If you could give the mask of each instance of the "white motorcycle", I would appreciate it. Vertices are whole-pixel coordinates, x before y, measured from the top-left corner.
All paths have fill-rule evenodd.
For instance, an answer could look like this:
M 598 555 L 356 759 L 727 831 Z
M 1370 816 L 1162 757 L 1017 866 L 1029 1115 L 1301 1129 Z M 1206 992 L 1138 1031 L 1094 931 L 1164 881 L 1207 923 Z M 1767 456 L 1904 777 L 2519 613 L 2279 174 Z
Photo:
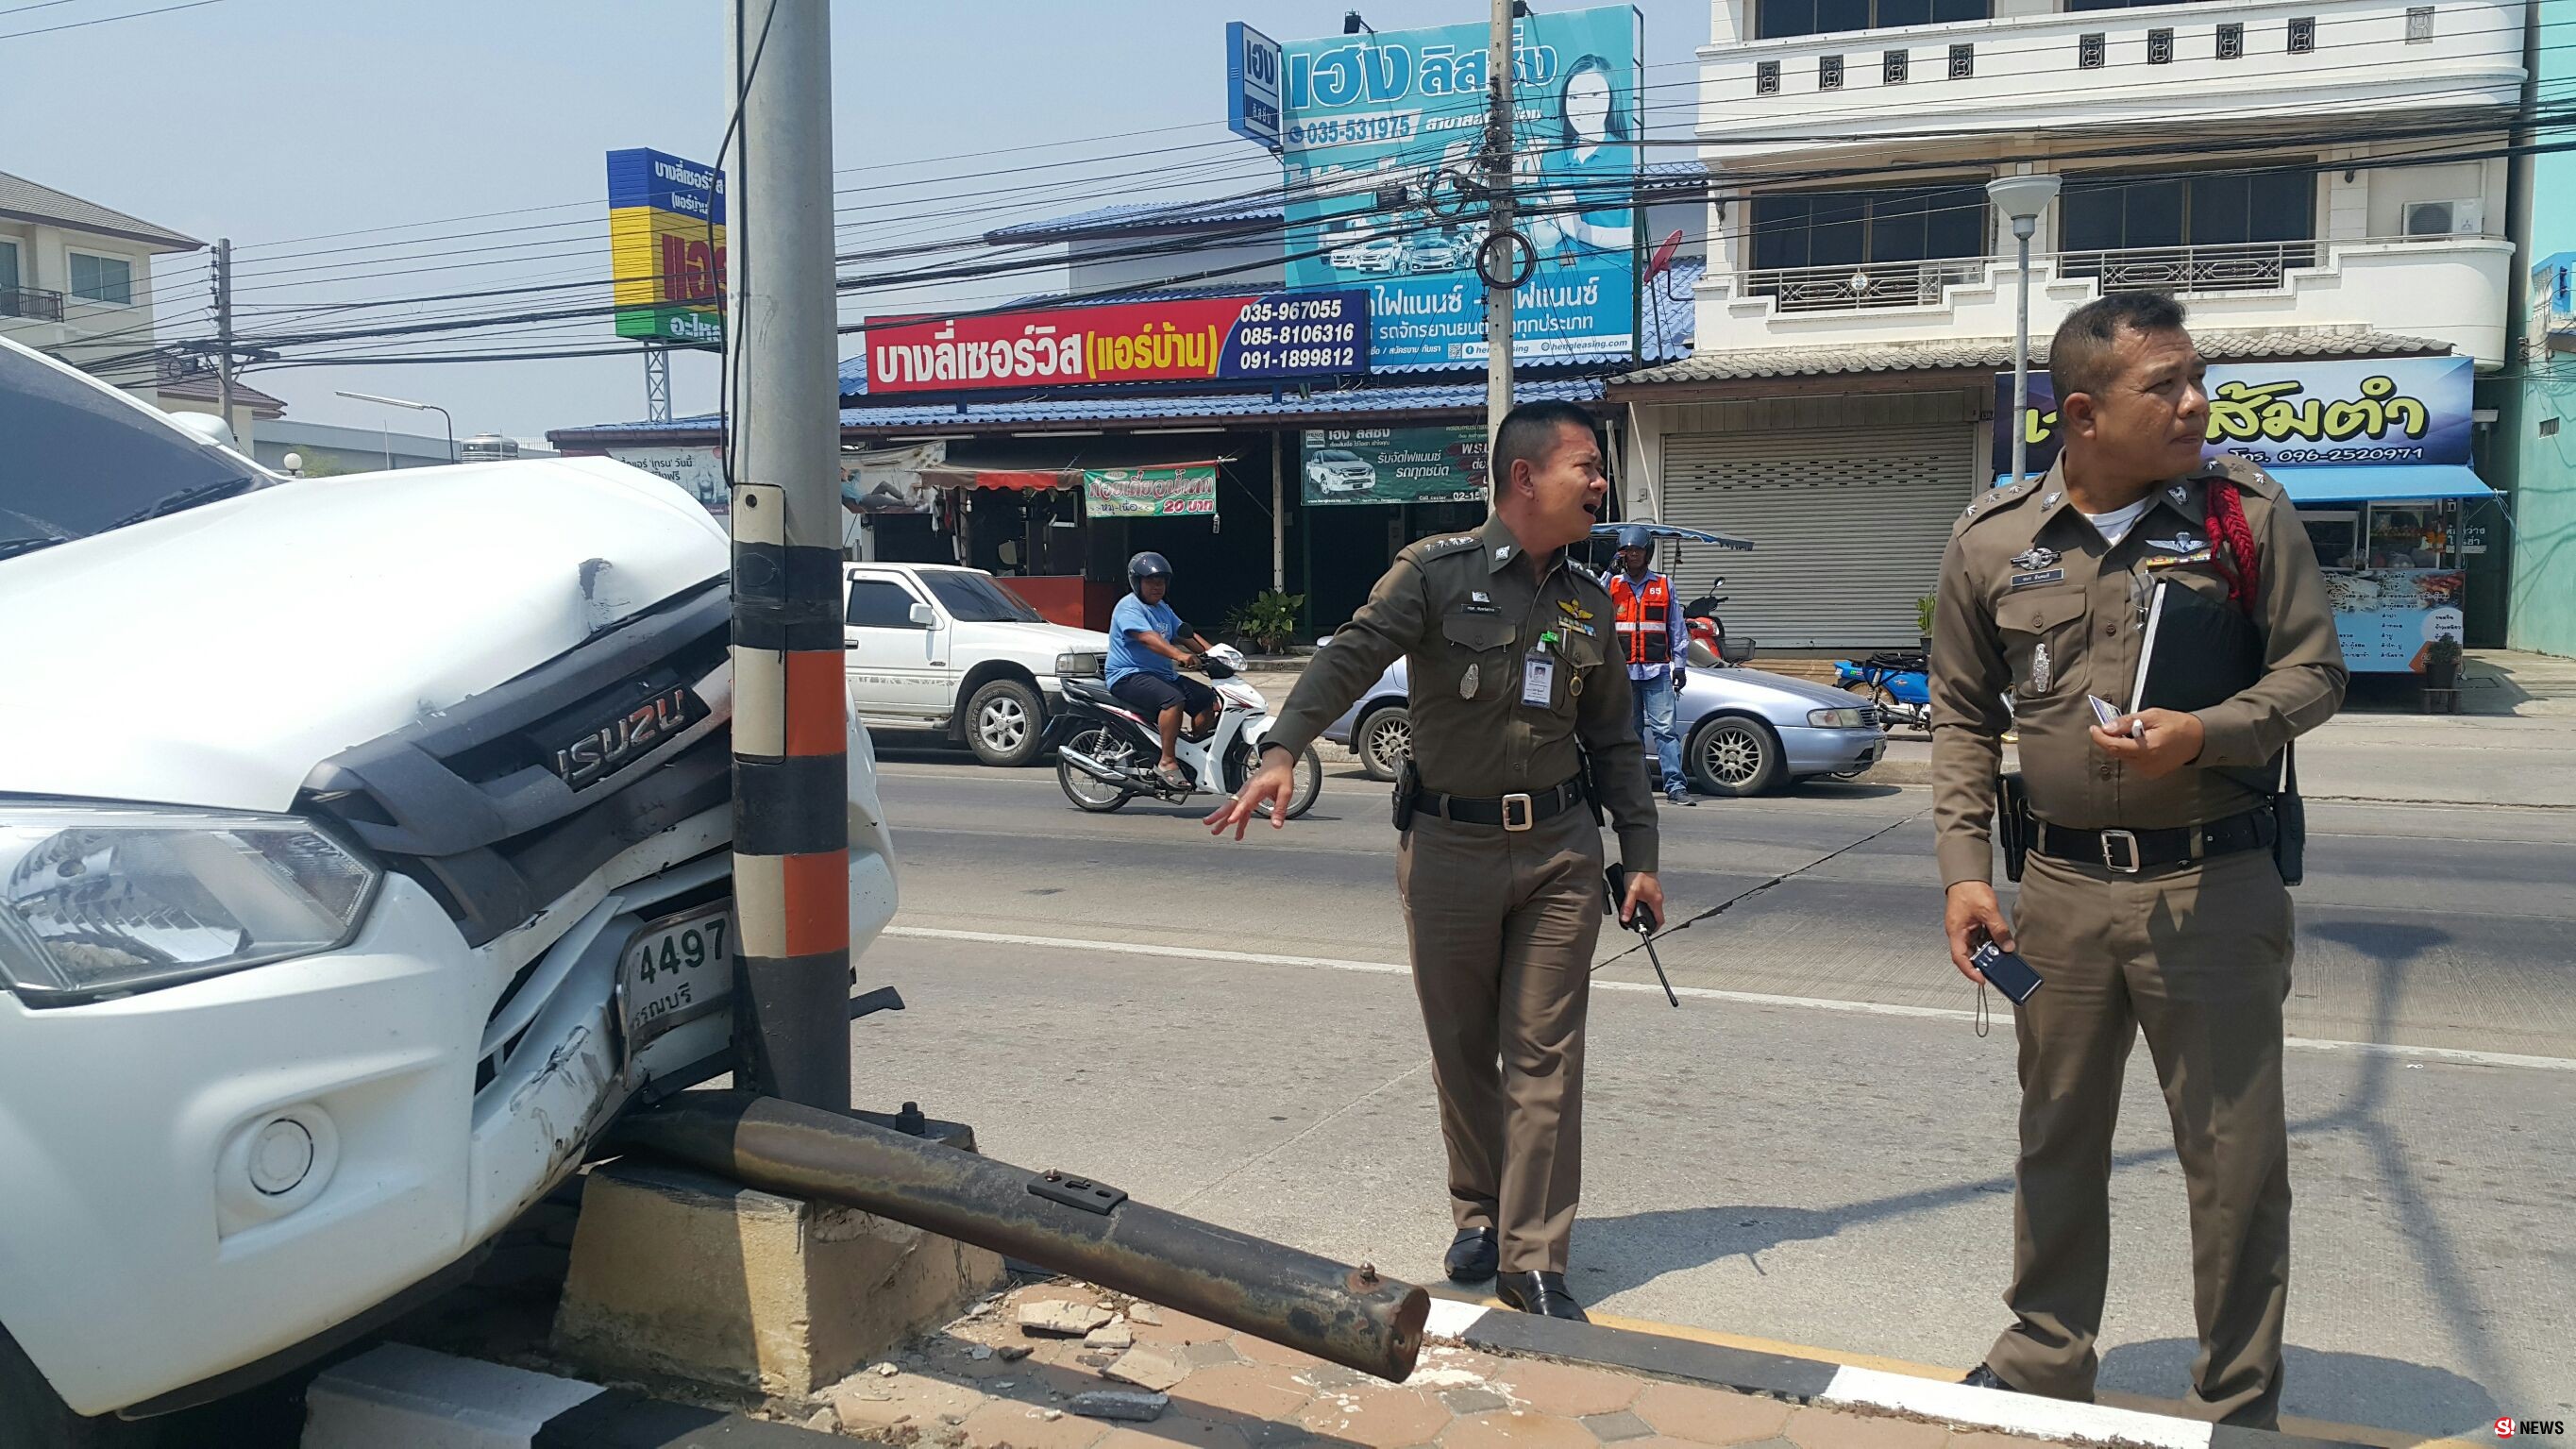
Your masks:
M 1102 813 L 1114 811 L 1140 795 L 1177 803 L 1202 793 L 1231 795 L 1239 791 L 1259 762 L 1262 741 L 1273 723 L 1265 697 L 1237 676 L 1247 661 L 1234 647 L 1220 644 L 1204 655 L 1204 669 L 1221 705 L 1211 730 L 1198 737 L 1185 730 L 1174 751 L 1190 786 L 1176 789 L 1157 774 L 1160 746 L 1159 726 L 1113 695 L 1103 683 L 1072 679 L 1065 681 L 1064 708 L 1050 724 L 1048 739 L 1056 747 L 1058 781 L 1066 797 L 1081 810 Z M 1305 815 L 1320 794 L 1321 762 L 1310 745 L 1296 762 L 1288 819 Z M 1266 803 L 1257 811 L 1266 819 L 1272 811 Z

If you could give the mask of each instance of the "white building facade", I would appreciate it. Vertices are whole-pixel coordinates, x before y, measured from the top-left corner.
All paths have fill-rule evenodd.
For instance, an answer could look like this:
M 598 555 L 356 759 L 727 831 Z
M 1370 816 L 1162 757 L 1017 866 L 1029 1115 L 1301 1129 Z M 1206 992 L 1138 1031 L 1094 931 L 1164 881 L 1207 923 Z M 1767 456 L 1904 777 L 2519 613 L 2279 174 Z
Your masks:
M 0 336 L 56 355 L 158 405 L 213 413 L 213 403 L 161 398 L 164 370 L 154 355 L 156 293 L 164 290 L 154 271 L 160 258 L 203 250 L 205 242 L 17 176 L 0 171 Z M 247 439 L 251 408 L 237 406 L 236 435 Z
M 2010 369 L 2020 275 L 2009 223 L 1987 204 L 1984 185 L 2001 174 L 2055 172 L 2064 190 L 2039 221 L 2028 281 L 2035 356 L 2066 313 L 2108 291 L 2146 289 L 2178 295 L 2212 361 L 2272 362 L 2451 355 L 2491 370 L 2503 362 L 2515 249 L 2505 237 L 2508 127 L 2523 92 L 2527 0 L 2207 0 L 2167 5 L 2075 0 L 1714 0 L 1711 42 L 1700 51 L 1699 152 L 1717 178 L 1692 359 L 1615 384 L 1631 507 L 1756 538 L 1757 552 L 1727 556 L 1729 625 L 1787 652 L 1909 645 L 1952 519 L 2009 464 L 1992 442 L 1997 369 Z

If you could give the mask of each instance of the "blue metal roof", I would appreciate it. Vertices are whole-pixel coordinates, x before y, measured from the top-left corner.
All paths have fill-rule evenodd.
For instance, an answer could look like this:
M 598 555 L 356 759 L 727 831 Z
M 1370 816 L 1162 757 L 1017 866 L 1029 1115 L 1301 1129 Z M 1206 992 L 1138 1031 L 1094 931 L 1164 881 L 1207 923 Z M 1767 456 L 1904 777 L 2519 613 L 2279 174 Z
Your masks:
M 1102 207 L 1057 218 L 1002 227 L 985 233 L 985 240 L 993 243 L 1070 240 L 1090 236 L 1127 234 L 1144 231 L 1212 230 L 1248 224 L 1285 222 L 1284 204 L 1277 193 L 1180 203 L 1134 203 Z M 1649 182 L 1685 182 L 1702 179 L 1710 174 L 1699 160 L 1649 161 L 1637 173 Z
M 984 424 L 1110 423 L 1175 419 L 1240 419 L 1253 422 L 1363 414 L 1482 409 L 1485 389 L 1480 381 L 1449 384 L 1352 388 L 1301 397 L 1291 390 L 1274 399 L 1269 391 L 1190 395 L 1077 396 L 958 404 L 884 404 L 841 409 L 843 428 L 938 429 Z M 711 414 L 660 422 L 615 423 L 554 430 L 548 437 L 571 442 L 593 435 L 705 434 L 718 428 L 718 418 Z M 1559 399 L 1587 403 L 1603 397 L 1603 383 L 1597 378 L 1522 379 L 1515 388 L 1516 400 Z

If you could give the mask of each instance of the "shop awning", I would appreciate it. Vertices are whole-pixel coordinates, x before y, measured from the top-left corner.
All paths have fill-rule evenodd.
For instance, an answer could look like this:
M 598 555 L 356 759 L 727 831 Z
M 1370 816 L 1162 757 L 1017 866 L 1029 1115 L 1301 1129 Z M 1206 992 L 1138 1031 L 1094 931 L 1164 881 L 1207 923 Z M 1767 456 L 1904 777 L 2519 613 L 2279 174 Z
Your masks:
M 2496 492 L 2464 464 L 2420 464 L 2416 465 L 2346 465 L 2275 469 L 2272 474 L 2286 487 L 2293 502 L 2304 504 L 2346 503 L 2379 500 L 2484 499 L 2497 497 Z
M 2271 475 L 2283 484 L 2294 504 L 2350 503 L 2383 500 L 2490 499 L 2500 496 L 2466 465 L 2444 464 L 2389 465 L 2342 465 L 2270 469 Z M 1995 485 L 2000 487 L 2012 482 L 2010 473 L 1996 476 Z

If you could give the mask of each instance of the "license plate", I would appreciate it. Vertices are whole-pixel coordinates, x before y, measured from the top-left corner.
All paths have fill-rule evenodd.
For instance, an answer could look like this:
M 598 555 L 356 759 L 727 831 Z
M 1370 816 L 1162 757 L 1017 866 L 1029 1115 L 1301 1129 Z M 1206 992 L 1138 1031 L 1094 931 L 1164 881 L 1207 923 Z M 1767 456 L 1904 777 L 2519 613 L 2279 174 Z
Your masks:
M 674 915 L 645 924 L 629 941 L 619 962 L 618 992 L 630 1051 L 683 1024 L 726 1009 L 734 979 L 734 920 L 729 902 Z

